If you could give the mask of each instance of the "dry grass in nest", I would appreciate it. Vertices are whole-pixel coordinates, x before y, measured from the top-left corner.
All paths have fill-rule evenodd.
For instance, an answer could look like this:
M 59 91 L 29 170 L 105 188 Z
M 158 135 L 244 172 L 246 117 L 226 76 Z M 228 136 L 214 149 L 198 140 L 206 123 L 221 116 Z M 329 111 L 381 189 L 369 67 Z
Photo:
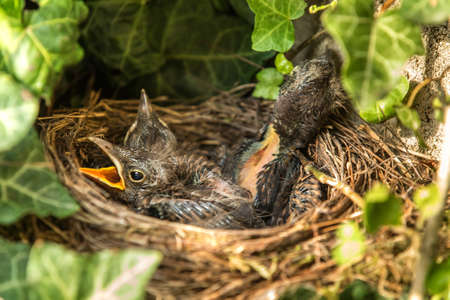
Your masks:
M 360 211 L 341 191 L 328 186 L 326 198 L 317 208 L 309 210 L 299 222 L 271 228 L 244 230 L 209 230 L 193 226 L 169 222 L 137 214 L 112 199 L 110 194 L 78 172 L 80 166 L 103 166 L 109 164 L 101 151 L 85 138 L 89 136 L 100 136 L 119 144 L 136 113 L 138 100 L 97 100 L 94 96 L 89 107 L 76 110 L 55 112 L 52 116 L 41 119 L 42 135 L 48 154 L 61 180 L 71 191 L 82 207 L 81 211 L 71 218 L 69 230 L 76 239 L 66 243 L 80 251 L 137 246 L 159 249 L 164 255 L 164 260 L 148 287 L 148 292 L 158 298 L 193 298 L 197 299 L 240 298 L 263 298 L 298 283 L 311 283 L 320 288 L 340 280 L 343 271 L 348 279 L 360 278 L 375 283 L 388 295 L 398 295 L 411 273 L 411 247 L 413 240 L 405 230 L 384 230 L 370 240 L 368 251 L 358 264 L 351 268 L 338 267 L 331 258 L 331 250 L 335 243 L 334 229 L 345 220 L 360 219 Z M 394 145 L 384 143 L 369 126 L 357 119 L 334 116 L 328 127 L 324 128 L 308 149 L 308 155 L 317 167 L 332 177 L 347 184 L 358 193 L 363 193 L 377 180 L 384 182 L 405 199 L 404 212 L 405 223 L 411 225 L 415 219 L 413 207 L 408 197 L 416 186 L 430 181 L 433 175 L 433 162 L 425 157 L 411 154 Z M 156 105 L 164 99 L 154 99 L 154 108 L 160 116 L 172 129 L 183 146 L 217 161 L 224 153 L 237 144 L 236 137 L 248 138 L 254 136 L 270 115 L 272 102 L 241 98 L 238 90 L 212 98 L 198 106 L 176 105 L 164 107 Z M 385 267 L 377 268 L 381 263 Z

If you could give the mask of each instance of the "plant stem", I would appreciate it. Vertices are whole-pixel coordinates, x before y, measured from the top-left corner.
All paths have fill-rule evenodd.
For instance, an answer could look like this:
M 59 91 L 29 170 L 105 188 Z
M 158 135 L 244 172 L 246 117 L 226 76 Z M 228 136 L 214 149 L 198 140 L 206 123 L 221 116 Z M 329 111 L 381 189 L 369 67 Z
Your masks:
M 440 158 L 440 164 L 437 176 L 437 184 L 439 188 L 441 200 L 438 207 L 433 215 L 428 218 L 425 226 L 423 235 L 421 239 L 421 243 L 420 252 L 416 262 L 415 271 L 415 276 L 412 283 L 411 291 L 409 295 L 409 300 L 420 300 L 424 299 L 425 291 L 425 280 L 430 266 L 434 260 L 438 238 L 438 234 L 446 202 L 448 197 L 450 176 L 450 106 L 446 106 L 445 113 L 444 134 Z

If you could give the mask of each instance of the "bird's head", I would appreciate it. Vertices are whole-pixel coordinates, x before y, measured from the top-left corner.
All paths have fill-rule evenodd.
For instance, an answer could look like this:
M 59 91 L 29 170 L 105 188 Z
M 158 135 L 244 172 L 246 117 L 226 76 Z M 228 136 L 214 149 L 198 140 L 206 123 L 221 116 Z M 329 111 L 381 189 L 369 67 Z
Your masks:
M 319 58 L 310 60 L 301 65 L 296 67 L 281 88 L 279 96 L 274 106 L 273 117 L 274 127 L 281 140 L 281 144 L 293 146 L 297 148 L 302 148 L 306 146 L 317 133 L 327 120 L 329 115 L 336 107 L 336 74 L 334 65 L 328 60 Z
M 107 141 L 96 137 L 90 137 L 89 140 L 93 142 L 102 149 L 112 162 L 113 166 L 98 169 L 86 168 L 79 168 L 82 173 L 120 192 L 118 194 L 123 201 L 131 203 L 139 203 L 145 195 L 158 188 L 167 185 L 173 175 L 173 170 L 170 158 L 176 145 L 176 138 L 164 122 L 159 119 L 151 107 L 146 94 L 142 89 L 140 103 L 136 119 L 129 129 L 125 137 L 123 146 L 114 145 Z

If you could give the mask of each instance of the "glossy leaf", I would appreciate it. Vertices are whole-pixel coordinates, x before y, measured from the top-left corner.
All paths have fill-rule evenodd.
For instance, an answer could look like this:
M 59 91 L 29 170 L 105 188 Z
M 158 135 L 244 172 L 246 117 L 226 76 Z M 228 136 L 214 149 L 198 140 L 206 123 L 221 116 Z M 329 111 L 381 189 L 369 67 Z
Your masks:
M 293 22 L 291 21 L 302 16 L 306 7 L 306 3 L 302 0 L 246 0 L 251 9 L 255 14 L 255 27 L 252 36 L 252 48 L 257 51 L 265 51 L 274 50 L 280 52 L 285 52 L 291 48 L 295 39 Z
M 30 248 L 25 244 L 9 242 L 0 238 L 0 270 L 2 270 L 0 273 L 0 299 L 17 300 L 27 300 L 27 290 L 30 285 L 26 279 L 26 269 Z
M 364 195 L 365 205 L 363 210 L 364 214 L 364 224 L 367 232 L 372 233 L 376 232 L 381 226 L 388 225 L 397 225 L 401 224 L 402 205 L 401 200 L 391 193 L 389 189 L 385 184 L 377 183 Z
M 254 97 L 258 97 L 275 100 L 278 97 L 280 86 L 283 81 L 283 75 L 274 68 L 266 68 L 257 73 L 256 78 L 258 81 L 252 94 Z
M 50 215 L 58 217 L 65 217 L 71 215 L 79 209 L 78 205 L 72 198 L 64 187 L 59 182 L 55 174 L 48 169 L 48 163 L 45 161 L 42 144 L 33 128 L 27 134 L 16 146 L 5 152 L 0 153 L 0 224 L 10 224 L 14 222 L 22 216 L 28 213 L 33 213 L 42 217 Z
M 145 288 L 149 279 L 154 272 L 161 259 L 160 253 L 152 250 L 130 249 L 120 251 L 106 250 L 90 255 L 79 254 L 55 244 L 40 244 L 32 248 L 27 269 L 27 275 L 29 280 L 37 283 L 30 292 L 30 299 L 60 299 L 64 300 L 87 299 L 112 299 L 125 300 L 144 299 Z
M 276 68 L 280 73 L 285 74 L 290 74 L 293 69 L 293 64 L 285 57 L 283 53 L 278 53 L 276 56 L 275 60 L 275 64 Z
M 76 43 L 79 35 L 78 25 L 87 15 L 87 8 L 81 0 L 38 0 L 39 9 L 22 13 L 24 0 L 3 0 L 0 5 L 0 26 L 2 30 L 2 36 L 0 40 L 0 49 L 2 53 L 4 64 L 3 68 L 32 92 L 50 101 L 54 87 L 60 77 L 65 66 L 72 65 L 80 61 L 83 55 L 83 49 Z
M 338 229 L 336 234 L 338 239 L 338 243 L 332 252 L 333 259 L 340 265 L 351 263 L 358 260 L 364 254 L 365 250 L 365 240 L 364 236 L 355 222 L 346 222 L 348 223 L 341 224 Z
M 8 74 L 0 71 L 0 152 L 8 150 L 22 140 L 29 131 L 33 124 L 38 113 L 39 107 L 39 100 L 24 87 L 18 83 Z
M 352 98 L 358 111 L 375 108 L 375 101 L 382 99 L 393 89 L 400 77 L 400 69 L 409 57 L 415 54 L 420 54 L 424 52 L 421 40 L 420 27 L 402 17 L 395 11 L 388 11 L 377 17 L 374 16 L 373 2 L 364 0 L 339 1 L 335 10 L 327 10 L 323 15 L 323 23 L 328 31 L 338 43 L 343 52 L 345 60 L 342 70 L 342 81 L 345 88 Z
M 420 211 L 421 217 L 424 220 L 428 219 L 431 216 L 438 212 L 439 208 L 440 200 L 440 194 L 438 186 L 433 183 L 426 186 L 420 188 L 416 190 L 413 196 L 413 199 L 417 206 Z
M 447 20 L 450 16 L 450 1 L 446 0 L 403 0 L 400 7 L 399 12 L 401 15 L 417 23 L 422 24 L 438 24 L 443 22 Z
M 184 0 L 167 1 L 163 0 L 147 1 L 136 1 L 132 0 L 114 1 L 88 0 L 87 5 L 93 10 L 84 33 L 84 40 L 88 50 L 101 64 L 103 72 L 109 77 L 109 81 L 113 87 L 121 86 L 132 94 L 144 87 L 151 90 L 153 95 L 168 95 L 177 98 L 208 96 L 220 90 L 226 90 L 238 83 L 248 82 L 257 70 L 256 66 L 274 54 L 270 53 L 258 53 L 251 50 L 251 25 L 240 18 L 216 11 L 209 0 L 188 1 Z
M 360 110 L 360 114 L 361 118 L 368 122 L 375 123 L 381 122 L 390 118 L 395 115 L 395 110 L 396 106 L 401 105 L 402 102 L 409 89 L 409 82 L 403 75 L 399 81 L 394 88 L 389 93 L 385 98 L 376 101 L 374 107 L 367 107 L 364 109 Z

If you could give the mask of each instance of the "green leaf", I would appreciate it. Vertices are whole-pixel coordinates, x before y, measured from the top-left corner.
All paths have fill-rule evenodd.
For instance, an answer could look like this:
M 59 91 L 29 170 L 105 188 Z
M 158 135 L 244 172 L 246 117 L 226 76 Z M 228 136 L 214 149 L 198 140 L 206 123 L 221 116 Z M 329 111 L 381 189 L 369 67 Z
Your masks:
M 0 71 L 0 152 L 4 151 L 9 149 L 22 140 L 29 131 L 37 116 L 39 108 L 39 100 L 25 88 L 16 82 L 12 77 L 5 73 Z
M 39 0 L 39 9 L 22 13 L 24 0 L 4 0 L 0 6 L 0 26 L 2 30 L 2 36 L 0 40 L 0 48 L 4 62 L 4 69 L 13 76 L 35 94 L 41 96 L 49 101 L 52 95 L 53 89 L 60 77 L 65 66 L 72 65 L 80 61 L 83 55 L 83 50 L 77 43 L 79 33 L 77 25 L 87 16 L 87 8 L 81 0 Z
M 258 81 L 267 84 L 278 86 L 283 82 L 283 75 L 274 68 L 266 68 L 257 73 L 256 78 Z
M 445 292 L 450 293 L 450 255 L 443 262 L 433 265 L 430 269 L 427 276 L 426 282 L 426 286 L 429 293 L 433 295 Z
M 241 0 L 229 0 L 231 5 L 236 13 L 238 15 L 243 19 L 250 24 L 254 25 L 254 14 L 251 10 L 246 2 Z
M 402 106 L 396 108 L 396 114 L 401 123 L 406 127 L 416 131 L 420 128 L 421 123 L 419 114 L 414 110 L 406 106 L 402 105 Z
M 421 41 L 420 27 L 401 17 L 395 10 L 386 12 L 378 17 L 374 17 L 373 1 L 361 0 L 339 1 L 336 10 L 327 10 L 323 15 L 323 23 L 328 31 L 338 43 L 343 52 L 345 60 L 342 70 L 342 80 L 344 87 L 352 98 L 358 110 L 366 110 L 375 107 L 375 101 L 382 99 L 389 93 L 398 81 L 401 67 L 412 54 L 420 54 L 424 52 Z
M 27 245 L 19 243 L 12 243 L 0 238 L 0 270 L 2 270 L 0 273 L 0 299 L 17 300 L 24 300 L 28 299 L 27 294 L 27 289 L 30 285 L 26 280 L 26 268 L 30 249 Z
M 316 292 L 316 291 L 308 287 L 302 286 L 299 287 L 293 290 L 289 290 L 285 292 L 280 296 L 279 300 L 321 300 L 326 298 L 322 296 L 320 298 L 319 296 Z
M 351 263 L 356 261 L 361 258 L 365 251 L 365 238 L 361 231 L 356 223 L 352 221 L 340 225 L 336 233 L 338 240 L 337 246 L 333 249 L 332 254 L 333 259 L 340 265 Z
M 278 96 L 280 87 L 279 87 L 283 81 L 283 75 L 274 68 L 266 68 L 257 73 L 256 78 L 258 81 L 252 94 L 252 96 L 275 100 Z
M 130 249 L 120 251 L 106 250 L 90 255 L 79 254 L 55 244 L 40 244 L 32 248 L 27 269 L 27 276 L 30 281 L 36 283 L 34 287 L 30 292 L 30 299 L 62 299 L 67 300 L 86 299 L 121 299 L 125 300 L 144 299 L 145 288 L 149 279 L 156 269 L 161 259 L 161 253 L 152 250 Z
M 65 217 L 70 215 L 77 211 L 79 207 L 69 194 L 67 190 L 60 184 L 55 174 L 47 168 L 47 163 L 44 157 L 43 148 L 35 131 L 32 128 L 21 142 L 7 152 L 0 153 L 0 224 L 11 224 L 26 213 L 33 213 L 42 217 L 50 215 L 58 217 Z
M 89 0 L 85 2 L 89 7 L 91 11 L 87 25 L 84 29 L 83 36 L 87 50 L 99 60 L 116 71 L 120 71 L 122 77 L 121 80 L 128 81 L 140 76 L 153 73 L 158 70 L 165 62 L 165 56 L 160 52 L 159 46 L 155 40 L 157 36 L 166 34 L 163 27 L 163 20 L 160 20 L 163 16 L 155 20 L 151 15 L 151 9 L 145 1 L 103 1 Z M 156 32 L 153 28 L 158 26 L 162 33 Z M 156 23 L 152 25 L 152 21 Z
M 267 99 L 276 100 L 278 96 L 280 88 L 279 86 L 269 85 L 267 85 L 263 83 L 257 83 L 253 92 L 252 95 L 254 97 Z
M 285 74 L 290 74 L 293 69 L 293 64 L 285 57 L 283 53 L 278 53 L 276 56 L 275 60 L 275 64 L 276 68 L 280 73 Z
M 447 20 L 450 16 L 450 1 L 446 0 L 403 0 L 400 7 L 399 12 L 404 17 L 409 19 L 414 22 L 421 24 L 438 24 L 443 22 Z
M 409 83 L 405 76 L 401 76 L 399 81 L 391 92 L 384 98 L 376 101 L 374 106 L 363 109 L 359 112 L 361 118 L 368 122 L 375 123 L 381 122 L 395 115 L 395 107 L 401 104 L 403 100 L 409 89 Z
M 413 200 L 414 200 L 421 214 L 421 219 L 425 220 L 436 213 L 439 209 L 440 198 L 440 194 L 438 186 L 433 183 L 426 186 L 420 188 L 416 190 L 413 196 Z
M 285 52 L 291 48 L 295 40 L 294 27 L 291 20 L 297 19 L 303 15 L 306 4 L 303 0 L 246 0 L 251 9 L 255 14 L 255 27 L 252 34 L 252 48 L 257 51 L 265 51 L 274 50 L 280 52 Z
M 208 96 L 220 90 L 226 90 L 238 83 L 248 82 L 263 61 L 273 55 L 273 53 L 258 53 L 251 50 L 251 25 L 237 17 L 215 11 L 211 1 L 207 0 L 190 1 L 184 0 L 167 1 L 163 0 L 147 1 L 136 1 L 132 0 L 114 1 L 88 0 L 87 4 L 92 12 L 83 35 L 87 50 L 95 56 L 113 88 L 122 87 L 127 95 L 134 94 L 144 86 L 151 90 L 153 95 L 167 95 L 177 98 Z
M 389 189 L 385 184 L 377 183 L 364 195 L 365 202 L 365 206 L 363 210 L 364 214 L 364 225 L 368 233 L 375 233 L 382 225 L 396 225 L 401 224 L 402 205 L 401 200 L 391 193 Z
M 360 280 L 355 280 L 345 288 L 339 296 L 339 300 L 364 300 L 368 299 L 373 300 L 383 300 L 387 299 L 379 294 L 376 289 L 375 289 L 365 282 Z

